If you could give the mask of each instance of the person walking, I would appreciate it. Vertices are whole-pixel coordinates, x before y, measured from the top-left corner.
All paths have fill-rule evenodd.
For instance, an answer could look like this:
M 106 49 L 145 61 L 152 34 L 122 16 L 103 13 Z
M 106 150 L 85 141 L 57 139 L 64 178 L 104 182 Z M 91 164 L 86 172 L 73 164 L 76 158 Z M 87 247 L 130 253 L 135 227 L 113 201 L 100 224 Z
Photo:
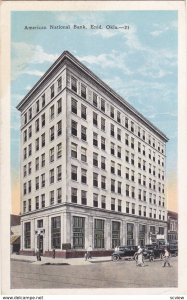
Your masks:
M 56 255 L 56 251 L 54 247 L 52 253 L 53 260 L 54 258 L 55 260 Z
M 85 260 L 90 259 L 92 259 L 92 254 L 91 256 L 92 249 L 91 244 L 87 249 L 86 253 L 85 254 Z
M 136 266 L 142 266 L 140 267 L 144 266 L 143 255 L 143 249 L 139 246 L 138 245 L 138 250 L 135 254 L 137 258 L 136 262 Z
M 163 257 L 164 264 L 161 266 L 164 267 L 167 265 L 170 267 L 171 267 L 170 262 L 170 254 L 167 248 L 165 248 L 164 252 L 165 250 Z

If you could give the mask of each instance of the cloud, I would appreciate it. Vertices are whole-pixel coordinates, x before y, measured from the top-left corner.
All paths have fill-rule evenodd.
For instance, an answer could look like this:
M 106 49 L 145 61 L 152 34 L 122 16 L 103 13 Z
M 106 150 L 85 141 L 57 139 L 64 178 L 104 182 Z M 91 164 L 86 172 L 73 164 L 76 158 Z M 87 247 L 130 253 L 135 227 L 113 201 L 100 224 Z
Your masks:
M 150 32 L 150 35 L 154 36 L 152 37 L 157 37 L 167 32 L 168 31 L 172 30 L 176 30 L 178 26 L 177 21 L 172 21 L 167 24 L 154 24 L 154 28 L 155 27 L 159 29 Z
M 50 63 L 54 62 L 58 57 L 58 54 L 52 54 L 46 53 L 40 45 L 26 44 L 28 43 L 20 42 L 13 42 L 12 45 L 12 80 L 16 80 L 15 79 L 22 74 L 25 74 L 37 76 L 41 76 L 41 72 L 37 70 L 38 71 L 34 70 L 34 71 L 28 69 L 28 65 L 29 66 L 33 64 L 42 64 L 47 62 Z
M 40 77 L 45 73 L 38 70 L 26 70 L 21 73 L 24 74 L 25 74 L 33 76 Z

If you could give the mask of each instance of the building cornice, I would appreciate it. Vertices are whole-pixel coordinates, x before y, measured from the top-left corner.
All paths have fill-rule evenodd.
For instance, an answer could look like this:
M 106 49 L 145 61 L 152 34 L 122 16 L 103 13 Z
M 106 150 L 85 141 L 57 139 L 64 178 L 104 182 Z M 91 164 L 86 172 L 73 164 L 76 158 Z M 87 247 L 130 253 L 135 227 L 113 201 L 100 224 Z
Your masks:
M 125 109 L 126 110 L 140 120 L 148 127 L 156 133 L 160 138 L 166 142 L 169 140 L 165 134 L 161 131 L 147 119 L 132 106 L 123 98 L 112 89 L 97 76 L 91 71 L 68 51 L 64 51 L 59 57 L 53 64 L 40 79 L 33 87 L 17 106 L 17 110 L 22 110 L 23 106 L 27 102 L 29 98 L 34 97 L 34 96 L 41 87 L 50 78 L 55 71 L 60 69 L 63 62 L 65 63 L 65 60 L 69 61 L 90 78 L 109 94 L 111 96 L 121 104 L 122 104 Z

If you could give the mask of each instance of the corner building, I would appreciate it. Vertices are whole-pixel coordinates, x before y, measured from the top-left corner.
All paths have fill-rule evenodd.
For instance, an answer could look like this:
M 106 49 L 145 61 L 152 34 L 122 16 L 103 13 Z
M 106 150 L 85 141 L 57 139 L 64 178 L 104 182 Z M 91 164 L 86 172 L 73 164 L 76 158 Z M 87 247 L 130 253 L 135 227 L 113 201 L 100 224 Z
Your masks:
M 57 256 L 67 257 L 83 255 L 82 251 L 91 244 L 96 255 L 105 255 L 117 245 L 142 245 L 153 242 L 158 237 L 167 239 L 167 218 L 165 192 L 165 165 L 167 137 L 134 108 L 123 99 L 79 61 L 70 53 L 65 51 L 47 71 L 24 98 L 17 107 L 21 114 L 21 228 L 22 232 L 21 241 L 21 253 L 33 254 L 39 246 L 44 255 L 50 255 L 55 247 Z

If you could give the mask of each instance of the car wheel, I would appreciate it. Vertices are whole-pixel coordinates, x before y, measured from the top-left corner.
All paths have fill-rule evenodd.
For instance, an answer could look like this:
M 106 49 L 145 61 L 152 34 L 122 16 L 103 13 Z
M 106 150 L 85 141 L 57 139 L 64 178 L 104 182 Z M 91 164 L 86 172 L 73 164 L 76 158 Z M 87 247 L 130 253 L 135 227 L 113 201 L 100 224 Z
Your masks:
M 118 261 L 119 260 L 119 256 L 116 255 L 112 257 L 113 262 L 114 261 Z

